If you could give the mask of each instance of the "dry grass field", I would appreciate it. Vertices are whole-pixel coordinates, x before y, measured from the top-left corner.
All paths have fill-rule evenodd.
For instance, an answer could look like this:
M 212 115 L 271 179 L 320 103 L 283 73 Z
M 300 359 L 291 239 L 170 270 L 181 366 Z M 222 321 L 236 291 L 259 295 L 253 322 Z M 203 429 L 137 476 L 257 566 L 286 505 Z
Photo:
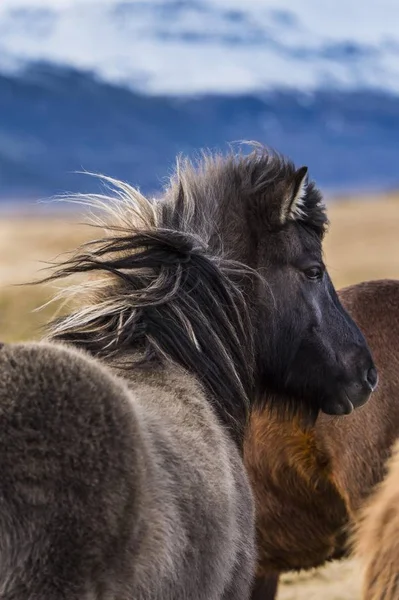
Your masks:
M 38 312 L 33 312 L 35 308 L 49 300 L 55 292 L 52 286 L 25 286 L 17 285 L 40 277 L 39 269 L 43 267 L 41 261 L 52 260 L 59 254 L 75 247 L 77 243 L 96 236 L 97 231 L 78 225 L 78 218 L 55 216 L 45 218 L 42 214 L 36 218 L 32 216 L 0 216 L 0 336 L 3 341 L 26 339 L 40 336 L 40 328 L 57 309 L 53 304 Z M 375 199 L 341 199 L 330 205 L 331 228 L 326 240 L 325 249 L 326 261 L 335 285 L 339 287 L 364 280 L 388 277 L 399 279 L 399 196 L 392 195 Z M 355 600 L 359 599 L 360 567 L 351 560 L 344 563 L 335 563 L 317 572 L 286 576 L 280 590 L 279 600 Z

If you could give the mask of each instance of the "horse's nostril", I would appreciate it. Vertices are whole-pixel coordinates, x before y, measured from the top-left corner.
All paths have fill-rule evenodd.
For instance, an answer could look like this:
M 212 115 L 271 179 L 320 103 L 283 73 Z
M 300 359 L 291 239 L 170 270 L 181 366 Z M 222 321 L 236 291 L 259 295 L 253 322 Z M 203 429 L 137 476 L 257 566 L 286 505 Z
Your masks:
M 366 379 L 367 383 L 372 391 L 376 389 L 378 381 L 378 375 L 377 371 L 375 367 L 370 367 L 372 368 L 369 368 L 366 374 Z

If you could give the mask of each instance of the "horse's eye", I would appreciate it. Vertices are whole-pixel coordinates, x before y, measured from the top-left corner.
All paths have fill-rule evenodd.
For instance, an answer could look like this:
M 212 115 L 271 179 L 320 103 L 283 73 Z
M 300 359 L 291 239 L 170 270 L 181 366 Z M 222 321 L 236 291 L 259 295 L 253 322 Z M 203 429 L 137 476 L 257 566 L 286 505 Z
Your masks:
M 323 270 L 320 266 L 314 266 L 304 270 L 304 274 L 305 274 L 307 278 L 313 281 L 317 281 L 322 279 L 324 271 Z

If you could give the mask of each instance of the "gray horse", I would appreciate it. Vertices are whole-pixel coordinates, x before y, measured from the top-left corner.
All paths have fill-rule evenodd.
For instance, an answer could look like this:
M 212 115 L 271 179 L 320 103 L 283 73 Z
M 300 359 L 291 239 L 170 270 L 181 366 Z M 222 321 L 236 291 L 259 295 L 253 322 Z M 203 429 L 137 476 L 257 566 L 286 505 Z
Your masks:
M 0 597 L 4 600 L 111 600 L 248 598 L 253 569 L 253 508 L 251 495 L 238 450 L 218 420 L 199 383 L 179 367 L 172 365 L 166 370 L 137 373 L 130 386 L 98 361 L 77 350 L 50 343 L 4 345 L 0 352 L 0 438 L 2 474 L 1 483 Z
M 258 147 L 250 156 L 206 157 L 197 167 L 183 162 L 160 200 L 152 202 L 126 184 L 116 183 L 116 201 L 103 196 L 83 199 L 111 214 L 107 237 L 84 246 L 54 271 L 53 278 L 85 273 L 93 277 L 80 287 L 83 305 L 50 326 L 50 343 L 4 346 L 0 353 L 1 513 L 0 595 L 3 600 L 243 600 L 249 597 L 254 569 L 254 520 L 252 495 L 241 460 L 243 436 L 250 411 L 277 390 L 283 399 L 275 408 L 292 413 L 299 407 L 312 420 L 320 409 L 331 414 L 343 414 L 367 401 L 375 382 L 375 368 L 364 337 L 339 302 L 322 261 L 321 246 L 327 220 L 321 197 L 304 168 L 298 170 L 289 162 Z

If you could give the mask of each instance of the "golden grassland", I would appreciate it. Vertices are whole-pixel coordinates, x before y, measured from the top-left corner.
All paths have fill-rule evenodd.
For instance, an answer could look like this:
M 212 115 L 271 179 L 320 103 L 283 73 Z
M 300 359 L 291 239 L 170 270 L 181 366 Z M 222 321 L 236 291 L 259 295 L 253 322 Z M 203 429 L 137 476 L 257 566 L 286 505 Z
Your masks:
M 47 285 L 28 286 L 20 285 L 43 276 L 38 270 L 44 266 L 42 262 L 51 260 L 62 253 L 75 248 L 77 244 L 97 236 L 99 232 L 78 223 L 80 217 L 66 216 L 41 216 L 0 216 L 0 338 L 3 342 L 39 337 L 43 325 L 54 313 L 57 307 L 53 304 L 36 313 L 34 309 L 48 301 L 55 293 L 54 287 Z M 325 259 L 334 283 L 338 288 L 364 280 L 388 277 L 399 279 L 399 194 L 376 198 L 340 199 L 329 205 L 331 227 L 325 243 Z M 353 560 L 334 564 L 315 572 L 285 576 L 279 594 L 279 600 L 355 600 L 359 599 L 360 579 L 360 568 Z
M 0 336 L 3 341 L 16 341 L 40 337 L 42 326 L 55 314 L 57 307 L 53 304 L 38 311 L 35 310 L 50 300 L 57 291 L 54 284 L 38 285 L 23 285 L 42 278 L 46 275 L 46 263 L 59 259 L 63 253 L 73 250 L 78 245 L 94 237 L 98 232 L 81 224 L 71 216 L 53 216 L 36 218 L 30 215 L 25 217 L 17 216 L 0 217 Z
M 54 296 L 54 286 L 30 286 L 20 285 L 43 276 L 44 261 L 51 261 L 61 254 L 76 247 L 80 243 L 97 236 L 99 232 L 82 224 L 79 215 L 35 216 L 31 214 L 26 216 L 0 216 L 0 338 L 5 341 L 25 339 L 39 336 L 41 327 L 55 311 L 55 305 L 50 306 L 39 312 L 32 311 Z M 342 287 L 362 280 L 386 277 L 399 278 L 399 194 L 380 198 L 374 201 L 368 198 L 341 200 L 331 204 L 329 210 L 331 225 L 325 244 L 326 262 L 336 287 Z

